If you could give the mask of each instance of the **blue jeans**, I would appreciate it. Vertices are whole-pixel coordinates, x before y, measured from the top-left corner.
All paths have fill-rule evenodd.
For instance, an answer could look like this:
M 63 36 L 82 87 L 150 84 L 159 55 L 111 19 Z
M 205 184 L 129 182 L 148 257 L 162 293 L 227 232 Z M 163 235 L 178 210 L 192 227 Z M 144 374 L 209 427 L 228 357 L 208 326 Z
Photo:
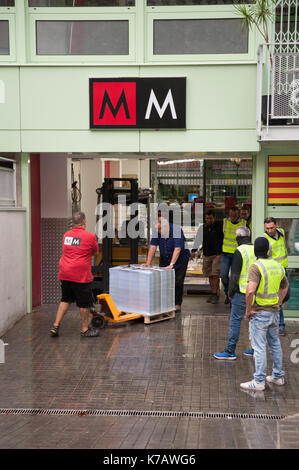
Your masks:
M 250 334 L 252 345 L 254 350 L 255 368 L 254 379 L 257 383 L 261 383 L 265 384 L 267 365 L 267 357 L 266 346 L 268 345 L 271 355 L 273 363 L 272 368 L 272 376 L 275 378 L 279 378 L 284 376 L 284 372 L 282 369 L 282 350 L 278 334 L 279 324 L 279 311 L 271 311 L 261 310 L 258 314 L 254 314 L 250 321 Z
M 229 337 L 227 345 L 225 350 L 227 353 L 234 354 L 237 343 L 239 339 L 240 330 L 241 322 L 245 314 L 246 310 L 246 298 L 245 294 L 239 293 L 235 293 L 233 297 L 231 302 L 230 325 Z
M 221 258 L 220 272 L 220 276 L 222 281 L 226 297 L 228 296 L 229 280 L 229 272 L 232 264 L 233 254 L 234 253 L 222 253 Z

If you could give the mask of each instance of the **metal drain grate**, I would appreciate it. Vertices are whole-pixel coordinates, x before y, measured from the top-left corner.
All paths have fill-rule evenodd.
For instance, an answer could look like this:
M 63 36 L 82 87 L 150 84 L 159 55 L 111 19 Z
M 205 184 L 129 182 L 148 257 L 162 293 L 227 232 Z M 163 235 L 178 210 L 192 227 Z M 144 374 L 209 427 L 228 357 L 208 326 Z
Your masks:
M 203 412 L 173 411 L 127 410 L 115 410 L 83 409 L 44 409 L 32 408 L 34 409 L 26 408 L 0 408 L 0 415 L 6 414 L 21 415 L 58 415 L 99 416 L 128 416 L 151 417 L 186 417 L 206 419 L 247 419 L 270 420 L 280 420 L 286 417 L 282 415 L 254 414 L 242 413 Z

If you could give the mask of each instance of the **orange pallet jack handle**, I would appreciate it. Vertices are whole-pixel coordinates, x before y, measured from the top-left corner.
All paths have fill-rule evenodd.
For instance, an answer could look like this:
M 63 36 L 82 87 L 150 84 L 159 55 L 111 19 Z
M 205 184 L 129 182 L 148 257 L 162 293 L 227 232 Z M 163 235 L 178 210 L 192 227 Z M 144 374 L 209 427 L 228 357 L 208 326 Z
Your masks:
M 117 323 L 136 319 L 140 318 L 143 316 L 141 314 L 133 313 L 128 313 L 118 310 L 110 295 L 111 294 L 101 294 L 96 296 L 100 300 L 104 300 L 109 308 L 113 318 L 104 315 L 104 319 L 108 321 L 113 323 Z

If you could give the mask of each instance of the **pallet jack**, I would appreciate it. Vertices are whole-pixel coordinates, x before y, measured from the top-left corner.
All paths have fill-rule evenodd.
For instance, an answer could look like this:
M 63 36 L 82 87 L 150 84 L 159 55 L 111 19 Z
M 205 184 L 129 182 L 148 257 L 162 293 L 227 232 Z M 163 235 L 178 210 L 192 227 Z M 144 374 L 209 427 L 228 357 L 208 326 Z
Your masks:
M 119 323 L 137 319 L 144 318 L 144 324 L 151 324 L 160 321 L 170 319 L 175 317 L 175 311 L 170 309 L 170 311 L 152 315 L 148 315 L 144 316 L 140 314 L 136 313 L 128 313 L 118 310 L 110 294 L 101 294 L 97 295 L 98 303 L 94 305 L 94 307 L 90 309 L 91 313 L 91 324 L 94 328 L 103 329 L 108 322 L 115 323 Z
M 103 294 L 97 295 L 98 302 L 91 310 L 91 323 L 93 327 L 98 328 L 102 328 L 109 322 L 114 323 L 118 323 L 138 319 L 142 317 L 142 315 L 135 313 L 126 313 L 118 310 L 110 294 Z

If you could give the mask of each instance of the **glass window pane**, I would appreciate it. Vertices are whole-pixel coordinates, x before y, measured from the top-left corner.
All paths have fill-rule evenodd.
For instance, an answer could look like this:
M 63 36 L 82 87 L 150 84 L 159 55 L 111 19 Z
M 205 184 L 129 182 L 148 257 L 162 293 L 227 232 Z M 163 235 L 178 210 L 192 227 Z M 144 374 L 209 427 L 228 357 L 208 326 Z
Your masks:
M 5 170 L 0 168 L 0 206 L 14 206 L 15 204 L 14 190 L 15 186 L 14 181 L 15 178 L 15 174 L 14 170 Z
M 299 269 L 292 268 L 288 268 L 287 271 L 290 287 L 290 296 L 289 300 L 285 303 L 283 305 L 283 309 L 286 310 L 299 310 Z
M 36 29 L 37 55 L 129 55 L 129 24 L 127 20 L 110 20 L 104 21 L 36 21 Z
M 280 219 L 276 218 L 279 227 L 283 228 L 285 232 L 286 240 L 286 244 L 289 257 L 290 256 L 299 256 L 299 219 Z
M 239 3 L 244 3 L 244 0 L 147 0 L 147 6 L 169 6 L 176 5 L 174 6 L 201 5 L 219 5 Z M 255 0 L 246 0 L 246 4 L 250 4 L 255 3 Z
M 9 55 L 10 51 L 9 50 L 9 22 L 6 20 L 1 20 L 0 23 L 0 55 Z
M 135 6 L 135 0 L 28 0 L 28 7 L 122 7 Z
M 0 0 L 0 7 L 13 6 L 15 6 L 15 1 L 13 0 Z
M 248 30 L 241 28 L 241 20 L 237 19 L 190 19 L 176 20 L 154 20 L 154 55 L 173 54 L 235 54 L 248 52 Z

